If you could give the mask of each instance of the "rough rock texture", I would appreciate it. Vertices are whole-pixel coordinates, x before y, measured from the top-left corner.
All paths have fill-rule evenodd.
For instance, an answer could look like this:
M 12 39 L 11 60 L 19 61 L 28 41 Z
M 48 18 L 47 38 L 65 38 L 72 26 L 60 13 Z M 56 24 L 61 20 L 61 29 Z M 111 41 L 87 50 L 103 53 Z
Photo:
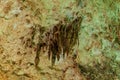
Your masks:
M 64 59 L 60 59 L 52 68 L 51 66 L 51 62 L 48 58 L 48 55 L 44 53 L 40 55 L 40 60 L 39 65 L 38 65 L 40 69 L 35 68 L 36 46 L 32 46 L 32 44 L 30 40 L 32 36 L 31 36 L 33 33 L 33 26 L 34 28 L 37 23 L 37 25 L 41 25 L 49 28 L 49 27 L 53 25 L 53 23 L 56 24 L 56 23 L 57 22 L 51 20 L 56 20 L 54 18 L 58 19 L 57 23 L 58 21 L 59 23 L 59 19 L 62 19 L 62 16 L 65 17 L 59 13 L 57 7 L 52 8 L 53 10 L 49 9 L 52 11 L 57 13 L 55 15 L 50 13 L 48 8 L 52 7 L 50 6 L 46 8 L 47 5 L 48 4 L 45 4 L 44 0 L 43 1 L 31 0 L 0 0 L 0 80 L 82 80 L 82 75 L 80 75 L 80 71 L 75 63 L 77 62 L 71 58 L 73 57 L 70 56 Z M 62 7 L 57 0 L 53 0 L 51 4 L 49 5 L 60 6 Z M 74 2 L 68 1 L 68 3 L 66 5 L 67 8 L 68 4 L 73 6 Z M 49 20 L 47 23 L 47 19 L 45 18 L 49 18 Z M 58 15 L 61 16 L 61 17 L 58 17 Z M 34 43 L 36 41 L 35 39 Z M 42 6 L 45 5 L 46 5 L 46 6 Z
M 120 62 L 120 0 L 0 0 L 0 80 L 120 80 L 120 68 L 119 70 Z M 73 46 L 73 55 L 69 55 L 64 58 L 61 56 L 59 61 L 56 60 L 55 65 L 51 66 L 52 62 L 48 58 L 47 50 L 43 47 L 40 53 L 36 59 L 36 52 L 39 48 L 35 45 L 40 42 L 40 34 L 38 29 L 41 27 L 47 31 L 54 28 L 52 27 L 61 22 L 64 24 L 71 22 L 75 18 L 79 17 L 81 16 L 83 20 L 80 28 L 79 37 L 79 41 L 78 39 L 79 45 Z M 35 34 L 34 39 L 32 38 Z M 45 36 L 43 34 L 41 37 Z M 39 67 L 36 67 L 36 63 L 37 65 Z

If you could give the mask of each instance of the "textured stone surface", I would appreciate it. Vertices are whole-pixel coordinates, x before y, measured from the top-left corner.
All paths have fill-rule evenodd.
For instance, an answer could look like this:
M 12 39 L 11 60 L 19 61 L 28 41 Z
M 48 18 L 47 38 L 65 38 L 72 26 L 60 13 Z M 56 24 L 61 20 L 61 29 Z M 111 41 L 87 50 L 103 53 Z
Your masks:
M 44 54 L 40 55 L 40 60 L 39 64 L 40 70 L 36 69 L 34 61 L 35 59 L 36 54 L 35 49 L 37 47 L 27 47 L 31 44 L 28 40 L 31 38 L 32 28 L 35 24 L 39 24 L 45 26 L 51 26 L 56 23 L 55 18 L 57 19 L 63 19 L 61 18 L 65 16 L 64 15 L 60 15 L 64 13 L 64 12 L 59 13 L 59 9 L 56 8 L 59 8 L 54 6 L 60 6 L 61 8 L 66 7 L 70 5 L 74 5 L 74 2 L 68 1 L 66 0 L 67 2 L 66 6 L 63 6 L 59 4 L 63 2 L 58 2 L 57 0 L 51 1 L 51 3 L 48 1 L 50 3 L 49 7 L 44 1 L 45 0 L 43 0 L 40 2 L 36 0 L 25 0 L 23 3 L 23 0 L 0 0 L 0 45 L 0 80 L 82 80 L 82 75 L 81 77 L 78 67 L 77 69 L 77 65 L 74 65 L 75 62 L 70 58 L 69 57 L 56 63 L 56 64 L 52 69 L 51 64 L 47 54 Z M 43 18 L 39 21 L 38 17 Z M 57 14 L 50 14 L 54 12 Z M 52 12 L 49 12 L 49 8 L 50 10 Z M 49 18 L 49 20 L 45 19 L 48 18 Z M 54 7 L 54 8 L 52 7 L 53 5 Z M 60 20 L 56 21 L 58 22 Z M 44 5 L 46 6 L 41 6 Z M 60 17 L 57 16 L 59 15 Z
M 120 49 L 120 1 L 118 0 L 0 0 L 0 80 L 87 80 L 119 80 L 120 78 L 120 72 L 119 68 L 120 56 L 119 57 Z M 81 29 L 79 35 L 79 46 L 75 47 L 75 55 L 77 52 L 77 59 L 73 59 L 73 56 L 70 55 L 64 59 L 61 57 L 60 61 L 56 60 L 55 64 L 52 68 L 51 66 L 51 62 L 48 58 L 48 56 L 44 49 L 41 52 L 40 56 L 40 61 L 38 65 L 38 70 L 35 66 L 35 62 L 36 52 L 37 47 L 33 45 L 34 46 L 31 46 L 32 42 L 31 40 L 33 33 L 33 31 L 34 27 L 38 26 L 43 27 L 47 30 L 52 29 L 51 26 L 52 27 L 61 21 L 65 22 L 66 20 L 67 22 L 66 16 L 68 19 L 72 19 L 77 17 L 76 15 L 82 16 L 83 20 L 81 25 Z M 36 31 L 35 35 L 36 35 L 33 41 L 37 43 L 38 41 L 39 34 L 36 33 L 40 31 Z

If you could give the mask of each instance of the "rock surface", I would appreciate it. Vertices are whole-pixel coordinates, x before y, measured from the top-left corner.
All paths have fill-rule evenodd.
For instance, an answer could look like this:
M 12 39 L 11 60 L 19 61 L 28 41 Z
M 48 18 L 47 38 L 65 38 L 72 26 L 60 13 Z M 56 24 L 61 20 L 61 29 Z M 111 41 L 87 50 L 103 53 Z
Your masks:
M 52 20 L 55 20 L 48 17 L 51 17 L 49 16 L 50 14 L 52 18 L 61 19 L 62 19 L 62 15 L 64 17 L 63 15 L 57 14 L 58 12 L 57 7 L 54 7 L 52 11 L 57 13 L 54 15 L 60 15 L 61 17 L 53 16 L 53 14 L 47 13 L 49 9 L 51 6 L 49 7 L 42 6 L 42 5 L 46 5 L 43 0 L 43 3 L 42 1 L 37 3 L 37 0 L 1 0 L 0 3 L 0 47 L 0 80 L 83 80 L 82 77 L 84 76 L 80 75 L 80 71 L 75 63 L 77 63 L 71 58 L 73 57 L 67 57 L 66 59 L 56 62 L 56 66 L 55 64 L 52 68 L 51 65 L 51 63 L 49 59 L 48 60 L 48 55 L 44 54 L 40 55 L 40 60 L 39 65 L 38 65 L 40 69 L 36 69 L 34 60 L 35 60 L 36 53 L 35 51 L 35 47 L 31 47 L 30 44 L 31 44 L 29 40 L 31 38 L 32 28 L 33 26 L 34 28 L 34 24 L 40 24 L 44 26 L 49 26 L 54 24 L 57 22 L 53 21 L 52 24 L 50 21 L 45 23 L 45 20 L 47 17 Z M 53 0 L 51 4 L 52 6 L 54 3 L 54 6 L 61 6 L 62 7 L 57 0 Z M 74 2 L 68 1 L 68 4 L 66 4 L 66 7 L 70 5 L 74 5 Z M 40 15 L 45 15 L 40 22 L 38 18 L 38 17 L 42 16 Z M 46 23 L 50 23 L 49 25 Z

